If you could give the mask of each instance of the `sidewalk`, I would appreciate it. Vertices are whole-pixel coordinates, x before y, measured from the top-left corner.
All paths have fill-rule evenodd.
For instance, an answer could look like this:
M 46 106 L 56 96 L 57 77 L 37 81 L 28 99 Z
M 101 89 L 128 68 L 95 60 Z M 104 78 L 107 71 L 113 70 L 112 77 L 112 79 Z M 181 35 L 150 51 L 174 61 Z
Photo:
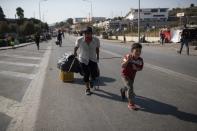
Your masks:
M 24 47 L 25 46 L 30 45 L 35 43 L 36 42 L 32 42 L 28 43 L 25 43 L 17 45 L 14 46 L 14 48 Z M 13 47 L 12 46 L 8 46 L 6 47 L 0 47 L 0 51 L 1 50 L 13 49 Z

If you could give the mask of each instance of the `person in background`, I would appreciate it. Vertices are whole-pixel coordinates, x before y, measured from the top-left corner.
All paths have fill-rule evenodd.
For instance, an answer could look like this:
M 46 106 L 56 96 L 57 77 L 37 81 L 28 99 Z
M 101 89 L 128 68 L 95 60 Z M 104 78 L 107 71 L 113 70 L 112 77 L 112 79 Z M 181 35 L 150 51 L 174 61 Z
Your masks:
M 61 30 L 58 30 L 57 40 L 58 40 L 60 48 L 62 45 L 62 34 Z
M 39 47 L 40 39 L 40 35 L 38 31 L 35 35 L 35 41 L 37 48 L 38 51 L 40 47 L 40 45 Z
M 12 49 L 15 49 L 15 39 L 16 38 L 12 37 L 10 43 L 12 47 Z
M 163 31 L 161 29 L 160 36 L 160 42 L 163 46 L 164 43 L 165 35 Z
M 177 53 L 181 54 L 184 44 L 186 46 L 187 54 L 188 56 L 189 54 L 189 41 L 190 37 L 189 39 L 190 34 L 188 30 L 186 29 L 184 29 L 181 34 L 181 46 L 179 51 L 177 51 Z

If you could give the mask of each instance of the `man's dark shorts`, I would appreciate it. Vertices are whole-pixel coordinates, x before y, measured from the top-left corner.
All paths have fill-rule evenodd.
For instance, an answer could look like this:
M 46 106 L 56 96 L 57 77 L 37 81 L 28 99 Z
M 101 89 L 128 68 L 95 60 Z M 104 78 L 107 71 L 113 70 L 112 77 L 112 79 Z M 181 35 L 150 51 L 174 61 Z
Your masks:
M 86 65 L 83 63 L 81 63 L 81 65 L 84 75 L 84 82 L 89 82 L 91 80 L 95 80 L 95 79 L 98 75 L 98 66 L 96 62 L 90 61 L 89 61 L 88 65 Z

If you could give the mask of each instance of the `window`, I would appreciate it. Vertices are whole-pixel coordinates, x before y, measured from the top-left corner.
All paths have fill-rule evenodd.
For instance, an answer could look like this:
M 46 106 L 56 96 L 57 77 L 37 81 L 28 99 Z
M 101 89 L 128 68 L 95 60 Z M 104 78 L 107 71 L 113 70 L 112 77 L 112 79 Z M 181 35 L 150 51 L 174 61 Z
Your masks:
M 138 9 L 135 9 L 135 12 L 138 12 Z M 140 11 L 141 12 L 142 12 L 141 8 Z
M 144 13 L 144 15 L 150 15 L 152 13 Z
M 167 9 L 160 9 L 160 12 L 167 12 Z
M 158 9 L 151 9 L 151 12 L 158 12 Z
M 145 21 L 150 21 L 152 19 L 148 18 L 144 18 Z
M 164 15 L 153 15 L 153 17 L 164 17 Z

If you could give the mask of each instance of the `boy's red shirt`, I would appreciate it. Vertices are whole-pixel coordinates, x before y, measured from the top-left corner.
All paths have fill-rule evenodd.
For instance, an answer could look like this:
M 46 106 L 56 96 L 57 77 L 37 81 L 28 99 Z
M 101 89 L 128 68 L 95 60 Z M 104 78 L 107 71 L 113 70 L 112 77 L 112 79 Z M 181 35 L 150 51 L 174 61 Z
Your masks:
M 135 79 L 135 77 L 137 70 L 134 70 L 132 66 L 133 63 L 139 70 L 142 70 L 143 68 L 144 62 L 143 64 L 143 60 L 140 56 L 138 59 L 134 59 L 128 63 L 129 64 L 125 67 L 122 67 L 122 76 L 133 80 Z M 125 55 L 123 58 L 123 62 L 124 62 L 128 59 L 129 55 L 130 54 Z

